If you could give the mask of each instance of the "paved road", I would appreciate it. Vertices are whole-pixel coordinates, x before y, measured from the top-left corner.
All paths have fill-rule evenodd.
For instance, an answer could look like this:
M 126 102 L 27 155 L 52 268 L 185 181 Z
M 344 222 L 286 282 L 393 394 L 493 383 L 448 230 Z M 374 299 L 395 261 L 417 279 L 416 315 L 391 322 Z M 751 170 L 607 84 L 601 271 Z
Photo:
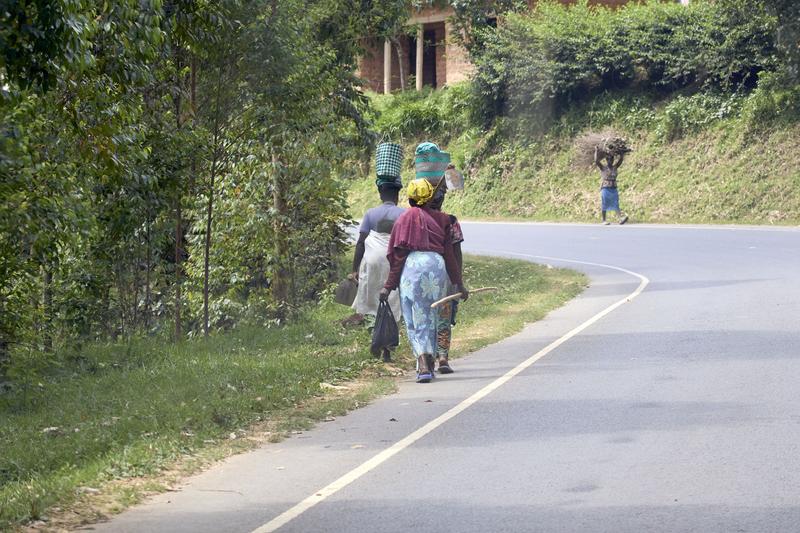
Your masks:
M 457 373 L 426 386 L 405 382 L 397 394 L 289 440 L 230 460 L 192 480 L 181 492 L 163 495 L 97 528 L 104 531 L 266 532 L 278 525 L 283 532 L 407 531 L 466 532 L 510 531 L 565 532 L 720 531 L 800 531 L 800 231 L 789 229 L 493 224 L 465 223 L 466 251 L 522 257 L 575 268 L 590 274 L 593 285 L 580 297 L 514 337 L 455 362 Z

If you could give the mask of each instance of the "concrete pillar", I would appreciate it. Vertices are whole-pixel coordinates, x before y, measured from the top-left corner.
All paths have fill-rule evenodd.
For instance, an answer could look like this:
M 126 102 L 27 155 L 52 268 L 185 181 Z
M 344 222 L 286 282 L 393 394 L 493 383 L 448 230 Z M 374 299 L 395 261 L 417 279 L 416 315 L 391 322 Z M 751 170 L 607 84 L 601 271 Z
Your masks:
M 415 70 L 416 90 L 421 91 L 423 87 L 423 66 L 424 44 L 424 31 L 423 26 L 421 23 L 417 31 L 416 48 L 416 61 Z
M 391 68 L 392 56 L 391 58 L 392 49 L 390 40 L 387 38 L 384 44 L 384 94 L 391 94 Z

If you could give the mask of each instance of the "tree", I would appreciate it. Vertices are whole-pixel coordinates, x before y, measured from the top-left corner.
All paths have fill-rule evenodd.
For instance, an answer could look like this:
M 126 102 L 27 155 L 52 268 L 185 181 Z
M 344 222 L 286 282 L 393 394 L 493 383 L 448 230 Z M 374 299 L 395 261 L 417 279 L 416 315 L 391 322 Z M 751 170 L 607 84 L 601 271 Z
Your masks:
M 136 142 L 139 106 L 135 93 L 130 90 L 146 78 L 147 70 L 144 65 L 159 42 L 158 19 L 159 4 L 155 2 L 119 2 L 107 11 L 83 2 L 16 2 L 3 11 L 2 49 L 4 60 L 2 75 L 6 89 L 0 110 L 3 126 L 0 159 L 3 192 L 0 207 L 0 232 L 3 241 L 0 273 L 3 345 L 8 352 L 14 344 L 25 343 L 29 350 L 52 344 L 55 314 L 64 301 L 56 291 L 70 275 L 71 255 L 92 232 L 93 220 L 86 210 L 92 199 L 93 189 L 101 178 L 108 186 L 127 174 L 126 158 L 136 160 L 144 154 Z
M 49 0 L 8 0 L 0 10 L 0 58 L 2 58 L 0 78 L 22 89 L 32 89 L 45 92 L 55 87 L 67 69 L 72 69 L 90 66 L 92 59 L 91 54 L 86 54 L 87 39 L 94 26 L 87 14 L 87 6 L 80 0 L 54 2 Z
M 174 339 L 183 338 L 185 330 L 209 332 L 245 319 L 263 321 L 288 316 L 287 307 L 313 298 L 329 279 L 345 240 L 341 227 L 347 216 L 339 175 L 375 141 L 365 116 L 367 101 L 353 72 L 364 33 L 395 25 L 385 7 L 400 16 L 399 1 L 269 0 L 119 0 L 115 2 L 9 0 L 0 14 L 0 77 L 3 89 L 0 104 L 0 365 L 20 377 L 9 357 L 26 351 L 45 366 L 66 348 L 82 342 L 164 332 L 171 322 Z
M 785 76 L 795 84 L 800 83 L 800 4 L 792 0 L 763 0 L 763 5 L 769 13 L 775 17 L 777 24 L 775 35 L 775 43 L 782 57 Z

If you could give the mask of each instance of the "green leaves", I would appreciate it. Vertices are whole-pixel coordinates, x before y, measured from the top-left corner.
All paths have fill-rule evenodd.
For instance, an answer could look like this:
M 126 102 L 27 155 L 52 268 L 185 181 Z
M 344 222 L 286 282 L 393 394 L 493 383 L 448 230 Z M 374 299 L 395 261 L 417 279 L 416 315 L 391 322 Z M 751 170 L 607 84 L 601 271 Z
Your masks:
M 199 329 L 204 308 L 211 312 L 211 328 L 228 328 L 244 321 L 266 324 L 283 314 L 288 301 L 298 305 L 314 298 L 330 279 L 333 261 L 344 245 L 345 199 L 340 179 L 375 140 L 366 115 L 368 103 L 353 72 L 361 37 L 405 21 L 407 5 L 403 1 L 263 0 L 8 0 L 0 12 L 0 333 L 0 377 L 10 367 L 21 377 L 25 368 L 45 369 L 70 346 L 87 341 L 167 332 L 170 319 L 176 323 L 176 336 Z M 289 291 L 277 301 L 271 291 L 280 277 Z
M 83 49 L 85 44 L 87 23 L 86 18 L 80 15 L 81 2 L 77 0 L 52 1 L 48 0 L 34 0 L 30 1 L 13 0 L 5 2 L 0 12 L 0 53 L 2 78 L 25 88 L 47 91 L 55 85 L 61 72 L 71 65 L 79 65 L 83 59 Z
M 569 7 L 553 1 L 539 2 L 532 14 L 510 15 L 492 38 L 486 40 L 485 50 L 477 55 L 477 83 L 488 102 L 483 106 L 516 115 L 531 116 L 551 115 L 570 102 L 585 100 L 605 91 L 628 87 L 673 91 L 688 87 L 734 91 L 743 87 L 753 87 L 758 71 L 775 68 L 774 49 L 775 19 L 758 3 L 729 0 L 722 2 L 693 2 L 687 6 L 674 3 L 631 3 L 614 10 L 581 2 Z

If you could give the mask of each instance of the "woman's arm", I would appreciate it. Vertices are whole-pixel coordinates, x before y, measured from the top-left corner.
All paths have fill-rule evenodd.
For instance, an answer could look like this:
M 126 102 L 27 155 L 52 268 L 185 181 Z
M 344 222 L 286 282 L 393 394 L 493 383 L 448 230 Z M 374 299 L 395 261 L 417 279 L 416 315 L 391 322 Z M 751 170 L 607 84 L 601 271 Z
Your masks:
M 451 241 L 447 239 L 444 245 L 444 257 L 447 273 L 452 284 L 462 288 L 463 285 L 462 273 L 460 265 L 456 258 L 455 247 Z
M 399 285 L 400 279 L 406 260 L 411 251 L 405 248 L 393 247 L 387 255 L 390 265 L 390 271 L 384 286 L 387 292 L 396 289 Z
M 599 147 L 595 146 L 594 153 L 594 157 L 593 161 L 596 166 L 601 170 L 605 169 L 604 168 L 600 162 L 599 157 L 598 148 Z
M 461 247 L 461 243 L 459 242 L 453 244 L 454 253 L 461 277 L 462 280 L 460 284 L 455 287 L 456 291 L 462 293 L 462 299 L 467 300 L 469 296 L 469 292 L 463 281 L 463 257 Z
M 367 233 L 360 232 L 358 241 L 356 242 L 354 257 L 352 267 L 352 271 L 351 278 L 357 281 L 360 265 L 362 260 L 365 252 L 365 241 L 369 234 Z

